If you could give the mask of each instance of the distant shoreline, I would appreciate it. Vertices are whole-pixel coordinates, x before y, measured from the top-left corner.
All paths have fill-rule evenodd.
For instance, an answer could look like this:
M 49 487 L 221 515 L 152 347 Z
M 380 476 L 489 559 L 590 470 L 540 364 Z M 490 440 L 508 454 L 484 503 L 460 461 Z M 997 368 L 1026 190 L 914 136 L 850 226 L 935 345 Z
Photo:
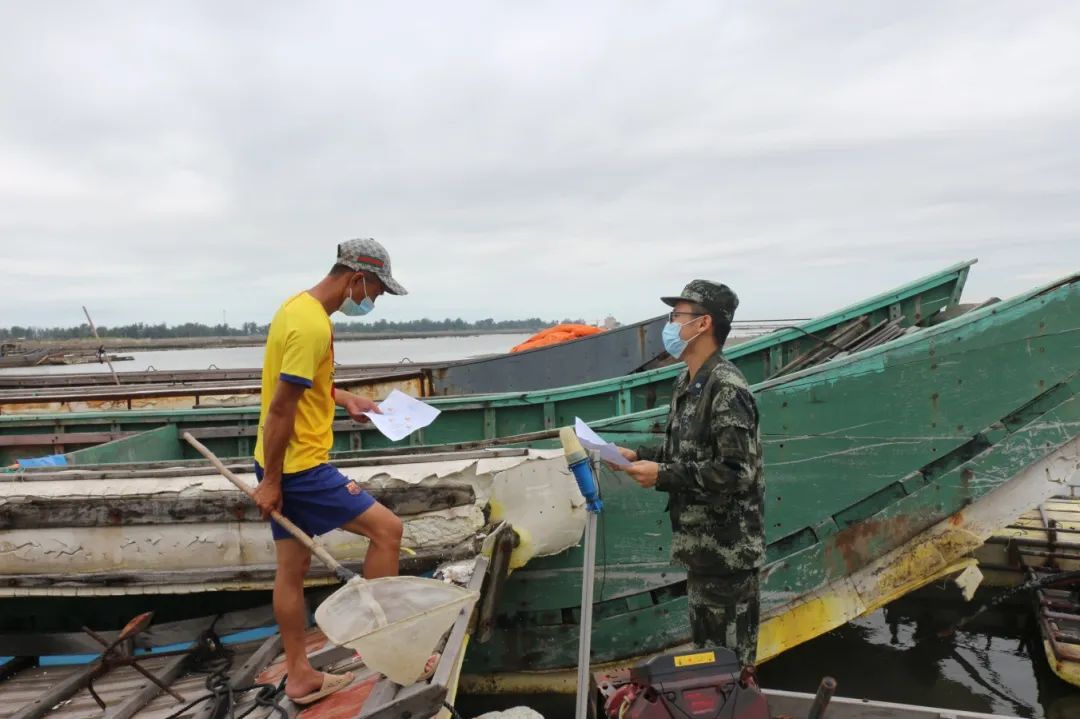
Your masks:
M 95 350 L 100 346 L 115 352 L 157 349 L 194 349 L 262 346 L 266 340 L 266 335 L 249 335 L 245 336 L 143 339 L 108 337 L 97 340 L 93 338 L 54 340 L 24 340 L 19 342 L 20 346 L 31 351 L 39 349 L 83 351 Z M 422 332 L 354 332 L 337 334 L 334 339 L 339 342 L 348 341 L 436 338 L 441 337 L 463 337 L 481 335 L 533 334 L 533 330 L 519 329 L 505 329 L 483 330 L 472 329 L 468 330 L 437 330 Z

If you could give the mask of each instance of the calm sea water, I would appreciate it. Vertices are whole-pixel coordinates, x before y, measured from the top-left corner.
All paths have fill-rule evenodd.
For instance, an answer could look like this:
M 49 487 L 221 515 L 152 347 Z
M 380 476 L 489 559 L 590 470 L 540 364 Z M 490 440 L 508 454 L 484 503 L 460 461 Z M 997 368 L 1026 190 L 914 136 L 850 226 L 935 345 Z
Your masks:
M 1030 622 L 1025 606 L 1010 605 L 974 625 L 977 630 L 958 632 L 942 640 L 937 631 L 951 625 L 966 609 L 954 604 L 903 600 L 793 649 L 759 667 L 759 677 L 764 687 L 813 694 L 825 674 L 837 680 L 839 696 L 1039 719 L 1080 719 L 1080 690 L 1059 680 L 1048 667 L 1037 630 Z M 484 712 L 518 706 L 530 706 L 549 719 L 573 716 L 573 697 L 542 695 L 538 696 L 463 696 L 456 703 L 463 716 L 475 716 Z
M 528 338 L 530 334 L 486 334 L 472 336 L 342 341 L 335 342 L 335 360 L 341 364 L 373 364 L 396 363 L 406 360 L 414 362 L 444 361 L 503 353 Z M 138 351 L 121 353 L 133 356 L 133 360 L 113 363 L 117 372 L 144 371 L 151 367 L 160 370 L 203 369 L 213 368 L 228 369 L 257 367 L 262 365 L 263 346 L 245 347 Z M 93 363 L 80 365 L 0 369 L 0 373 L 25 374 L 52 373 L 90 373 L 108 371 L 104 364 Z

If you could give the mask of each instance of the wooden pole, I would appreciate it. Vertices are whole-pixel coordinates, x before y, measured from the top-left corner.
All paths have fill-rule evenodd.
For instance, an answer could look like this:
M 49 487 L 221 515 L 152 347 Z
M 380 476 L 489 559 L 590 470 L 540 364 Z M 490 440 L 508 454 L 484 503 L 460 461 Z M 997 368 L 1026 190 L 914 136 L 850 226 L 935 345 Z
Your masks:
M 332 571 L 343 581 L 347 581 L 357 575 L 341 565 L 323 546 L 315 543 L 306 533 L 277 511 L 273 510 L 270 517 L 314 554 Z M 183 432 L 181 438 L 190 445 L 216 468 L 219 473 L 254 501 L 254 488 L 242 480 L 226 467 L 214 453 L 197 440 L 189 432 Z
M 87 308 L 84 305 L 82 308 L 90 326 L 93 335 L 95 339 L 100 340 L 96 327 L 88 312 Z M 108 352 L 104 352 L 104 357 L 114 380 L 115 384 L 120 385 L 120 381 L 116 372 L 108 356 Z

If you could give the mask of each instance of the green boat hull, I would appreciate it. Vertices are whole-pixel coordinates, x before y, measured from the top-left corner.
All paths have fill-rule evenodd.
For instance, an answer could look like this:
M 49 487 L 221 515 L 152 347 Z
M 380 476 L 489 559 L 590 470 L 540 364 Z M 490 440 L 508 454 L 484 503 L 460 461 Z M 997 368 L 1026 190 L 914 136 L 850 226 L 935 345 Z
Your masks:
M 355 424 L 342 413 L 335 424 L 334 454 L 372 449 L 463 444 L 550 430 L 573 423 L 575 416 L 591 422 L 668 405 L 673 379 L 684 367 L 678 364 L 609 380 L 541 391 L 433 398 L 428 400 L 442 411 L 439 421 L 396 444 L 368 426 Z M 180 410 L 141 410 L 40 414 L 0 414 L 0 465 L 44 454 L 65 453 L 70 463 L 136 462 L 199 457 L 174 434 L 129 435 L 171 425 L 190 432 L 221 457 L 249 457 L 254 447 L 259 411 L 257 407 Z M 754 384 L 789 371 L 801 362 L 810 362 L 832 341 L 858 342 L 860 332 L 879 341 L 888 338 L 889 323 L 896 332 L 928 321 L 956 306 L 973 262 L 966 262 L 793 328 L 780 330 L 734 346 L 725 353 Z
M 766 525 L 768 553 L 762 586 L 763 615 L 774 616 L 793 601 L 857 571 L 982 498 L 1031 464 L 1080 435 L 1080 280 L 1074 279 L 971 314 L 858 357 L 755 386 L 754 391 L 761 411 L 767 486 Z M 644 491 L 621 474 L 602 469 L 604 505 L 597 558 L 593 662 L 606 662 L 658 652 L 689 641 L 684 574 L 669 562 L 670 529 L 663 493 Z M 562 669 L 575 666 L 582 554 L 580 549 L 535 561 L 513 575 L 506 589 L 494 640 L 471 648 L 465 671 L 474 674 Z M 629 446 L 660 442 L 663 410 L 595 423 L 607 439 Z

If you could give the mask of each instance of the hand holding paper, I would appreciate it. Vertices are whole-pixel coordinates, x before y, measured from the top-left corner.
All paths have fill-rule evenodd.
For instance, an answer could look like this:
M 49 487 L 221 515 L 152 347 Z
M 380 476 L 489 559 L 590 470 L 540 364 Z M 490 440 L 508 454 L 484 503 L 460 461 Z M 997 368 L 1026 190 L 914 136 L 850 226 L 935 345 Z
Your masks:
M 579 418 L 575 418 L 575 433 L 585 448 L 598 454 L 600 458 L 616 466 L 625 467 L 631 464 L 622 454 L 615 445 L 603 439 L 598 435 L 583 421 Z
M 381 413 L 369 412 L 364 413 L 384 436 L 393 441 L 401 440 L 416 431 L 431 424 L 441 411 L 436 408 L 395 389 L 378 407 Z

